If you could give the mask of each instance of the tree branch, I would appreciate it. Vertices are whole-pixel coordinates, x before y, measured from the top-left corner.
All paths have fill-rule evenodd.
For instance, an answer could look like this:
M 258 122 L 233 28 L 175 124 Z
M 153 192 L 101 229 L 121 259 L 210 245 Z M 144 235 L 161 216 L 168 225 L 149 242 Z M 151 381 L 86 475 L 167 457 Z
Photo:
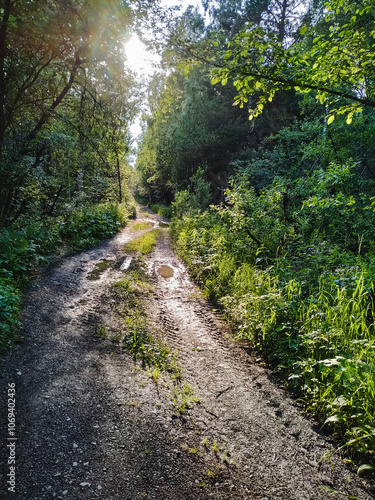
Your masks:
M 32 131 L 27 136 L 23 147 L 20 152 L 21 155 L 26 153 L 27 151 L 26 145 L 30 143 L 36 136 L 48 120 L 52 113 L 63 100 L 66 95 L 71 88 L 75 80 L 77 72 L 83 61 L 80 60 L 78 54 L 76 54 L 74 64 L 71 71 L 70 77 L 68 81 L 60 93 L 52 103 L 49 109 L 43 112 L 42 115 Z

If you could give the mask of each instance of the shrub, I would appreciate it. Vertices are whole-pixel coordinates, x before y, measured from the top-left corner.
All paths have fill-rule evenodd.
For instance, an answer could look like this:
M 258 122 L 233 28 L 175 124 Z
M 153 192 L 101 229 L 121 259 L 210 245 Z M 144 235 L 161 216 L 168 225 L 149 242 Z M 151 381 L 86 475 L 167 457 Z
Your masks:
M 21 300 L 21 295 L 15 283 L 11 279 L 0 277 L 0 351 L 4 351 L 11 346 L 11 340 L 16 329 L 19 325 L 19 311 Z

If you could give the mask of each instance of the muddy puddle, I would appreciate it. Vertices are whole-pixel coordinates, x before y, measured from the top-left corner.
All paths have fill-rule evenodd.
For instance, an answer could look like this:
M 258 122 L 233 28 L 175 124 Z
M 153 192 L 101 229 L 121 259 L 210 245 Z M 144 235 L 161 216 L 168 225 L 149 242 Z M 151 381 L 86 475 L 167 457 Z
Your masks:
M 90 271 L 86 277 L 86 279 L 91 281 L 98 280 L 99 280 L 102 273 L 108 269 L 114 267 L 116 263 L 116 261 L 112 260 L 104 259 L 99 262 L 95 264 L 95 268 L 91 271 Z
M 123 260 L 123 261 L 120 266 L 120 270 L 123 271 L 127 270 L 130 266 L 132 262 L 133 258 L 134 257 L 128 256 Z
M 157 268 L 157 273 L 161 276 L 166 279 L 170 278 L 174 276 L 174 272 L 172 268 L 166 265 L 163 265 Z

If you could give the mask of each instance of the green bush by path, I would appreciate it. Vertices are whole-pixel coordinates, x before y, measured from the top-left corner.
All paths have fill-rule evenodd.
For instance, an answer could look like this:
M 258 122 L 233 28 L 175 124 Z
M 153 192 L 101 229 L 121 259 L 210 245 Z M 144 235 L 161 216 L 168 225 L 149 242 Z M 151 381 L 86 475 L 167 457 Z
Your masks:
M 159 215 L 163 217 L 170 218 L 172 215 L 172 210 L 171 206 L 169 206 L 159 203 L 153 203 L 155 204 L 150 204 L 149 207 L 152 211 Z
M 371 251 L 362 252 L 360 240 L 355 252 L 351 248 L 353 241 L 344 234 L 338 241 L 338 230 L 354 217 L 349 205 L 332 204 L 332 214 L 329 226 L 313 230 L 321 215 L 327 217 L 327 206 L 314 204 L 310 213 L 304 208 L 294 209 L 298 216 L 291 212 L 286 220 L 282 213 L 282 185 L 272 186 L 259 197 L 245 191 L 231 193 L 232 202 L 223 207 L 213 207 L 203 212 L 189 213 L 180 219 L 172 219 L 171 229 L 179 254 L 186 262 L 191 273 L 204 289 L 207 295 L 221 307 L 238 337 L 246 339 L 269 359 L 291 387 L 325 426 L 341 437 L 341 445 L 349 457 L 355 457 L 369 466 L 375 466 L 375 340 L 374 323 L 375 315 L 373 282 L 375 275 L 375 259 Z M 357 221 L 366 237 L 370 237 L 369 221 L 374 217 L 368 212 L 366 221 Z M 371 248 L 371 240 L 365 243 L 367 249 Z
M 19 325 L 19 312 L 21 300 L 21 295 L 14 281 L 9 278 L 0 277 L 0 351 L 10 348 L 12 336 L 15 330 Z
M 0 229 L 0 351 L 6 350 L 11 344 L 14 333 L 19 325 L 19 313 L 22 297 L 22 290 L 28 282 L 37 266 L 49 263 L 49 259 L 52 254 L 61 250 L 61 246 L 65 243 L 67 251 L 71 250 L 78 251 L 94 246 L 100 241 L 113 235 L 126 225 L 129 217 L 133 215 L 131 207 L 114 203 L 91 205 L 72 211 L 65 221 L 60 217 L 36 221 L 31 218 L 20 218 L 13 227 Z
M 114 203 L 108 203 L 106 204 L 92 205 L 72 212 L 66 222 L 60 223 L 60 233 L 63 239 L 66 239 L 75 250 L 81 250 L 92 246 L 102 240 L 110 237 L 127 224 L 129 216 L 124 206 Z

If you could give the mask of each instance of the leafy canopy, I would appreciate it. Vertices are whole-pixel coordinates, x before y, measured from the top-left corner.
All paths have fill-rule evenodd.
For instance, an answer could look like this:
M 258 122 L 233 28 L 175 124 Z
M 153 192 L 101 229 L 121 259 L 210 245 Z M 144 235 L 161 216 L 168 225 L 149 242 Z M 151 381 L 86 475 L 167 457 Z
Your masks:
M 213 45 L 220 48 L 215 63 L 216 67 L 211 71 L 211 80 L 213 84 L 220 83 L 224 85 L 232 79 L 238 93 L 234 102 L 242 107 L 249 102 L 250 96 L 257 95 L 256 101 L 249 105 L 249 118 L 252 119 L 261 113 L 267 101 L 272 101 L 276 92 L 281 88 L 292 89 L 302 93 L 315 91 L 317 100 L 329 108 L 328 124 L 332 122 L 337 114 L 347 114 L 347 124 L 351 123 L 354 113 L 362 112 L 365 107 L 375 108 L 374 82 L 375 78 L 375 47 L 374 0 L 365 0 L 359 7 L 349 0 L 335 0 L 324 4 L 324 12 L 310 27 L 302 24 L 295 42 L 286 47 L 280 42 L 277 33 L 269 33 L 261 26 L 249 23 L 231 41 L 226 41 L 223 34 L 217 33 L 213 40 Z

